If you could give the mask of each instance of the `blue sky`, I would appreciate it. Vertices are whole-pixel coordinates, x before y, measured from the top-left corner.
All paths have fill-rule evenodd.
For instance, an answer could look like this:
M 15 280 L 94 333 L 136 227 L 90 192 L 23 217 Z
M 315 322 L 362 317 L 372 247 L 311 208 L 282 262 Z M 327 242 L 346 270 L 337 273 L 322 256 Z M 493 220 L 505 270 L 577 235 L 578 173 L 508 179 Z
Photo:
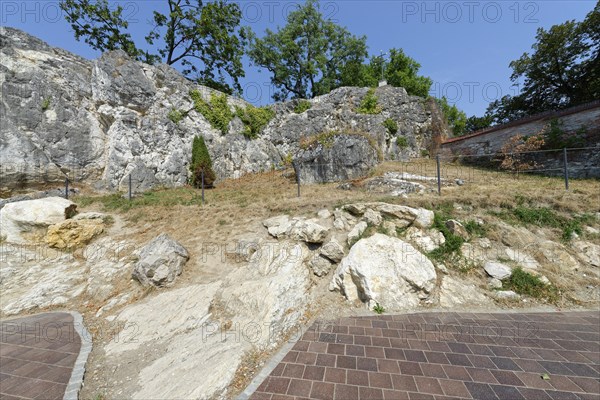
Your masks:
M 434 83 L 430 94 L 440 97 L 444 95 L 469 115 L 482 115 L 489 102 L 505 94 L 514 94 L 516 88 L 509 79 L 511 71 L 507 64 L 531 48 L 538 27 L 548 27 L 570 19 L 581 20 L 594 8 L 595 1 L 429 1 L 411 1 L 321 0 L 322 14 L 347 28 L 355 35 L 366 35 L 370 53 L 377 54 L 392 47 L 401 48 L 422 65 L 421 74 L 431 77 Z M 3 0 L 0 4 L 0 23 L 4 26 L 17 27 L 46 41 L 51 45 L 61 47 L 87 58 L 94 58 L 99 55 L 82 42 L 77 42 L 60 12 L 57 1 L 17 1 Z M 263 1 L 239 1 L 244 16 L 243 25 L 251 26 L 260 37 L 266 28 L 275 29 L 285 23 L 285 15 L 296 6 L 299 2 L 267 0 Z M 167 0 L 126 1 L 110 2 L 121 5 L 130 23 L 130 31 L 141 47 L 154 9 L 164 10 Z M 247 74 L 242 83 L 245 98 L 256 104 L 270 104 L 270 76 L 268 72 L 252 66 L 245 60 Z

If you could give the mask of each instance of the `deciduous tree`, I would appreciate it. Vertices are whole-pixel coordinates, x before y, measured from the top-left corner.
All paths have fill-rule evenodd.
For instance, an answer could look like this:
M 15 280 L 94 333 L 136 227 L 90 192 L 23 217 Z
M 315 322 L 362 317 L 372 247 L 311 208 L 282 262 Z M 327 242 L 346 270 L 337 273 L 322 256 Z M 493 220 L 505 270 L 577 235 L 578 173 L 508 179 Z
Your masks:
M 204 3 L 200 0 L 160 0 L 165 6 L 164 10 L 153 12 L 153 27 L 146 37 L 146 46 L 134 42 L 128 30 L 129 25 L 122 6 L 118 5 L 114 7 L 106 0 L 60 0 L 60 5 L 78 40 L 82 39 L 95 50 L 102 51 L 122 49 L 135 59 L 150 63 L 163 62 L 169 65 L 182 65 L 183 73 L 204 84 L 231 93 L 232 89 L 227 80 L 232 82 L 233 89 L 241 92 L 240 78 L 245 76 L 241 59 L 244 53 L 245 37 L 245 30 L 240 28 L 241 12 L 237 4 L 219 0 Z

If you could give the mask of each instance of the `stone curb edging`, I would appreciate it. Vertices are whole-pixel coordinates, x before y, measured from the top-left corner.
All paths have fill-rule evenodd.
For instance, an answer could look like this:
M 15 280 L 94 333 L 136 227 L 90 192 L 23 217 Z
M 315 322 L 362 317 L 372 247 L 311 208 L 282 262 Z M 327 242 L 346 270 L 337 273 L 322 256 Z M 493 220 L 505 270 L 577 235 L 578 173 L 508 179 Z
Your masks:
M 277 353 L 273 356 L 270 359 L 261 370 L 247 386 L 242 393 L 237 396 L 235 400 L 248 400 L 250 397 L 262 383 L 280 363 L 288 352 L 293 348 L 297 341 L 289 341 L 284 345 L 283 345 Z M 307 330 L 312 325 L 312 321 L 300 331 L 300 337 L 302 337 Z
M 81 347 L 72 371 L 71 376 L 66 388 L 63 400 L 77 400 L 79 391 L 82 385 L 85 371 L 85 367 L 89 354 L 92 349 L 92 337 L 83 324 L 83 318 L 81 314 L 77 312 L 69 312 L 73 317 L 73 323 L 74 329 L 80 337 L 81 341 Z

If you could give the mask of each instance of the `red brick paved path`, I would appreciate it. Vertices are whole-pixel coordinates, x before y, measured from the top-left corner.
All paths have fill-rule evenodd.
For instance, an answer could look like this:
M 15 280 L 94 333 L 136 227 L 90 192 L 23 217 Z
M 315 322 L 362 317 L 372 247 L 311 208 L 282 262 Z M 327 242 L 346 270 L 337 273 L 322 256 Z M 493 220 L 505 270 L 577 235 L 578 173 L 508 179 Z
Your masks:
M 258 388 L 250 398 L 254 400 L 299 399 L 448 399 L 452 398 L 505 400 L 600 399 L 600 312 L 561 312 L 557 313 L 430 313 L 344 318 L 331 323 L 317 322 L 308 330 Z M 542 374 L 548 374 L 549 380 L 542 379 Z
M 2 321 L 0 332 L 0 398 L 4 400 L 13 399 L 62 399 L 70 379 L 72 370 L 81 348 L 81 339 L 79 335 L 73 328 L 73 318 L 71 314 L 65 313 L 48 313 L 28 317 Z

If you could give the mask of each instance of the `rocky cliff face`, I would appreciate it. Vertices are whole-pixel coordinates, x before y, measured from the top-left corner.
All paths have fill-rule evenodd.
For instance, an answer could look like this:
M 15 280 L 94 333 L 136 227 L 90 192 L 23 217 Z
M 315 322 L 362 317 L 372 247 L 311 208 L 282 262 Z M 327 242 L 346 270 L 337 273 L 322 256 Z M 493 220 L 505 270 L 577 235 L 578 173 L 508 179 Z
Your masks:
M 337 164 L 357 141 L 357 133 L 366 138 L 373 151 L 360 151 L 367 159 L 360 166 L 376 164 L 382 157 L 399 158 L 416 154 L 434 143 L 430 106 L 421 98 L 408 96 L 403 88 L 384 87 L 375 91 L 383 112 L 373 115 L 358 114 L 356 110 L 368 89 L 344 88 L 312 100 L 310 109 L 298 114 L 294 112 L 296 101 L 272 105 L 275 115 L 256 140 L 240 135 L 241 120 L 235 116 L 225 134 L 213 128 L 204 116 L 194 110 L 189 90 L 197 90 L 208 101 L 214 90 L 194 84 L 166 65 L 152 66 L 131 60 L 123 51 L 108 52 L 95 60 L 87 60 L 47 44 L 19 30 L 2 27 L 0 31 L 0 81 L 2 97 L 0 104 L 0 156 L 2 160 L 1 185 L 10 187 L 22 183 L 63 180 L 67 174 L 72 179 L 84 179 L 102 189 L 124 189 L 131 174 L 134 190 L 144 190 L 154 186 L 176 186 L 186 184 L 193 137 L 202 134 L 209 149 L 217 176 L 221 179 L 273 168 L 292 158 L 301 163 Z M 328 144 L 315 141 L 311 148 L 302 147 L 302 140 L 328 132 L 336 132 L 338 145 L 332 150 Z M 318 174 L 316 168 L 309 167 L 307 179 L 311 181 L 335 180 L 355 174 Z M 192 110 L 177 124 L 168 114 L 173 110 Z M 389 117 L 398 123 L 398 132 L 392 135 L 382 124 Z M 229 96 L 226 101 L 231 108 L 249 106 L 245 101 Z M 396 141 L 396 136 L 404 136 L 407 140 Z M 356 159 L 346 166 L 352 169 Z M 364 148 L 365 140 L 359 141 Z

